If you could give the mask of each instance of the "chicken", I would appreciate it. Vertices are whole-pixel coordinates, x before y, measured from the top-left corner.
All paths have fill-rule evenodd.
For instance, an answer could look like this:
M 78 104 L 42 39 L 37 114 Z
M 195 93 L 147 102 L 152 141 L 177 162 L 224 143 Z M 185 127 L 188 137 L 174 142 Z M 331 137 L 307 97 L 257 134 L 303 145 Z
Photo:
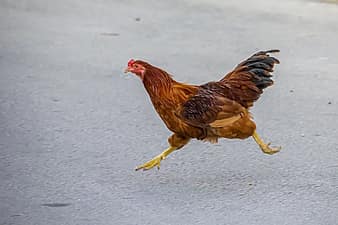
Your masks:
M 219 138 L 233 138 L 244 139 L 252 136 L 262 151 L 267 154 L 271 155 L 279 151 L 281 147 L 274 148 L 270 147 L 270 143 L 265 143 L 259 136 L 256 131 L 256 125 L 252 119 L 249 110 L 260 96 L 265 88 L 273 84 L 272 75 L 274 64 L 279 64 L 279 61 L 267 53 L 276 53 L 280 50 L 270 50 L 268 51 L 260 51 L 239 64 L 234 70 L 224 76 L 220 81 L 207 83 L 199 86 L 186 84 L 175 81 L 167 72 L 148 63 L 140 60 L 130 60 L 125 71 L 133 73 L 141 79 L 155 109 L 169 130 L 174 133 L 168 138 L 169 147 L 151 160 L 137 167 L 136 170 L 147 170 L 155 167 L 160 168 L 161 161 L 174 151 L 180 149 L 185 145 L 193 138 L 200 140 L 216 143 Z

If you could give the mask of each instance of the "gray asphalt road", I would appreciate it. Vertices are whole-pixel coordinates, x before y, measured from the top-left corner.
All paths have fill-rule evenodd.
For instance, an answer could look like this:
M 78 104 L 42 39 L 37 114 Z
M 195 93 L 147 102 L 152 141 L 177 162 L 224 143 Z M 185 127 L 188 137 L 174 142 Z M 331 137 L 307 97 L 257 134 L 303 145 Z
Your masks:
M 61 225 L 100 225 L 168 225 L 211 224 L 242 225 L 333 225 L 338 224 L 338 156 L 337 133 L 338 105 L 338 61 L 338 5 L 309 1 L 230 1 L 141 1 L 76 0 L 70 1 L 18 0 L 0 0 L 0 7 L 0 180 L 0 225 Z M 259 132 L 264 139 L 283 146 L 282 153 L 271 156 L 263 155 L 251 138 L 244 141 L 224 140 L 215 145 L 194 141 L 165 160 L 160 171 L 134 172 L 134 168 L 162 151 L 167 145 L 166 139 L 170 134 L 154 111 L 140 81 L 136 77 L 121 73 L 131 57 L 144 59 L 169 71 L 178 80 L 193 83 L 200 83 L 218 79 L 243 59 L 258 50 L 278 48 L 282 50 L 278 57 L 282 62 L 276 69 L 275 86 L 267 90 L 253 109 Z

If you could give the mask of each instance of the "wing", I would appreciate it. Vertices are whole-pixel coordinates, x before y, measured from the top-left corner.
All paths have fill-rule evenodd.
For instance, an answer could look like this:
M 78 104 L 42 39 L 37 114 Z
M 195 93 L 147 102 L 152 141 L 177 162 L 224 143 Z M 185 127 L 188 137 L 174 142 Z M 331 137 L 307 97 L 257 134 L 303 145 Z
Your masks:
M 247 110 L 237 102 L 226 97 L 224 93 L 227 91 L 227 87 L 217 82 L 211 82 L 201 86 L 197 94 L 188 99 L 185 103 L 181 105 L 177 111 L 177 115 L 185 122 L 193 126 L 202 128 L 213 127 L 215 128 L 220 127 L 224 127 L 232 123 L 241 118 L 244 113 Z
M 255 101 L 259 98 L 265 88 L 273 84 L 272 75 L 274 64 L 278 64 L 280 62 L 275 58 L 270 56 L 268 53 L 275 53 L 280 51 L 278 50 L 270 50 L 268 51 L 261 51 L 253 55 L 246 60 L 242 62 L 232 71 L 225 76 L 220 82 L 221 82 L 230 88 L 230 93 L 228 97 L 237 101 L 246 107 L 252 106 Z

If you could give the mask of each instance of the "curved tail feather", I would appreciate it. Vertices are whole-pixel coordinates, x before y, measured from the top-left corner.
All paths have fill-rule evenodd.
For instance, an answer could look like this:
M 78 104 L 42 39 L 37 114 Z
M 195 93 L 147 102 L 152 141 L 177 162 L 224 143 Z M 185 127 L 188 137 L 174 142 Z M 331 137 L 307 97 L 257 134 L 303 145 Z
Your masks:
M 225 84 L 230 88 L 231 94 L 231 98 L 235 100 L 240 102 L 244 106 L 249 107 L 253 105 L 253 102 L 257 100 L 263 92 L 263 89 L 273 84 L 272 76 L 273 68 L 275 64 L 279 64 L 279 60 L 269 55 L 268 53 L 276 53 L 280 50 L 274 49 L 275 50 L 261 51 L 256 53 L 244 61 L 237 65 L 237 67 L 223 78 L 219 81 Z

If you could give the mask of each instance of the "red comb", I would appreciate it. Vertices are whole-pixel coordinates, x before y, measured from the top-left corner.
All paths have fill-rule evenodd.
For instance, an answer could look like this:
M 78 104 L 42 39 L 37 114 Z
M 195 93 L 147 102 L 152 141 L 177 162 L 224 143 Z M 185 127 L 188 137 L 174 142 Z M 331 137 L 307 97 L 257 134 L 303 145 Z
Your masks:
M 128 66 L 132 66 L 135 61 L 134 59 L 130 59 L 128 62 Z

